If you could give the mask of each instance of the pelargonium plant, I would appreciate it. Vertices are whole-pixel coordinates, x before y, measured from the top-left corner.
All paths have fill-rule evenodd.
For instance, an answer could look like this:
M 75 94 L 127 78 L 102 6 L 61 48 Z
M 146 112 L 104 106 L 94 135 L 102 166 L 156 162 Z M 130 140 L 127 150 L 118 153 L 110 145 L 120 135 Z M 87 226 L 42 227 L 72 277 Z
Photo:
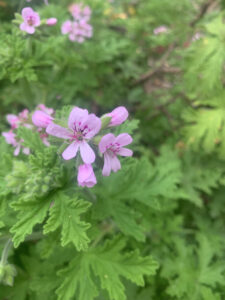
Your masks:
M 102 172 L 102 176 L 109 176 L 111 171 L 116 172 L 121 169 L 121 164 L 118 156 L 133 156 L 133 151 L 125 147 L 132 143 L 132 137 L 127 133 L 122 133 L 116 136 L 111 132 L 113 128 L 125 122 L 128 117 L 128 110 L 124 107 L 117 107 L 111 112 L 104 115 L 100 118 L 93 113 L 89 114 L 87 109 L 83 109 L 75 106 L 70 113 L 67 123 L 67 128 L 63 127 L 55 122 L 54 117 L 54 110 L 51 108 L 47 108 L 44 104 L 40 104 L 32 114 L 29 114 L 28 110 L 23 111 L 19 116 L 13 115 L 7 115 L 7 119 L 11 127 L 10 132 L 2 132 L 5 138 L 7 143 L 15 147 L 14 155 L 18 155 L 21 147 L 24 154 L 30 154 L 29 148 L 23 148 L 23 140 L 18 139 L 15 131 L 20 126 L 24 126 L 39 133 L 40 137 L 45 145 L 49 146 L 50 144 L 48 139 L 49 135 L 65 140 L 66 149 L 61 153 L 64 160 L 70 160 L 76 158 L 78 169 L 77 181 L 80 186 L 92 187 L 97 183 L 92 164 L 94 164 L 98 155 L 101 160 L 104 160 Z

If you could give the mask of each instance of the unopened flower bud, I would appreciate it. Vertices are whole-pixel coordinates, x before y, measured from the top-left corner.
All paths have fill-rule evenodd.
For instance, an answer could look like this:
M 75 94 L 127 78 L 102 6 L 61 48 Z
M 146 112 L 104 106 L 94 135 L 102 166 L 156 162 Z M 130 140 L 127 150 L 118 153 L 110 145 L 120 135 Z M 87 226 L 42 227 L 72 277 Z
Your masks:
M 125 107 L 121 106 L 116 108 L 110 113 L 106 114 L 106 116 L 111 117 L 111 120 L 109 124 L 109 127 L 114 126 L 116 126 L 121 124 L 127 119 L 129 114 L 128 113 L 127 109 Z
M 56 24 L 58 20 L 55 18 L 50 18 L 48 19 L 47 19 L 46 23 L 48 26 L 52 26 L 56 25 Z
M 43 128 L 47 128 L 48 125 L 52 123 L 53 119 L 53 118 L 46 113 L 42 111 L 38 110 L 37 111 L 36 110 L 32 116 L 32 121 L 35 126 Z
M 84 165 L 80 165 L 78 171 L 78 176 L 77 178 L 79 186 L 85 187 L 83 186 L 85 186 L 89 188 L 93 187 L 97 182 L 92 166 L 89 164 L 82 164 Z

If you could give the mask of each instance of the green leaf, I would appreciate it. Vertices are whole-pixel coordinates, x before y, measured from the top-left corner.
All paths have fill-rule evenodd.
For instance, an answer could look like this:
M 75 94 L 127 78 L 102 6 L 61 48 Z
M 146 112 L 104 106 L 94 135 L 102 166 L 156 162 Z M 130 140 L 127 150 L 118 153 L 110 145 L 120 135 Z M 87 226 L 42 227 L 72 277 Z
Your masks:
M 192 245 L 188 245 L 183 241 L 181 239 L 176 241 L 175 253 L 171 257 L 167 257 L 164 262 L 162 276 L 167 278 L 170 284 L 167 290 L 168 294 L 173 297 L 177 297 L 181 299 L 194 300 L 207 299 L 206 295 L 210 293 L 204 289 L 207 285 L 211 290 L 211 294 L 214 294 L 212 290 L 218 286 L 224 286 L 224 279 L 223 275 L 225 268 L 225 262 L 219 262 L 214 258 L 215 254 L 214 246 L 206 236 L 202 234 L 198 234 L 197 237 L 198 245 L 197 249 Z
M 91 300 L 98 296 L 98 291 L 94 282 L 91 277 L 90 263 L 87 257 L 86 258 L 81 255 L 79 255 L 71 261 L 68 267 L 58 273 L 60 276 L 65 278 L 63 282 L 57 290 L 56 292 L 58 296 L 57 300 L 68 300 L 72 299 L 75 294 L 78 300 Z
M 59 275 L 65 279 L 61 285 L 57 290 L 58 300 L 69 300 L 76 294 L 78 300 L 90 300 L 95 299 L 98 294 L 98 285 L 95 277 L 99 277 L 101 288 L 108 292 L 110 300 L 125 300 L 126 298 L 124 285 L 120 278 L 123 277 L 140 286 L 144 286 L 144 275 L 154 275 L 159 265 L 149 256 L 145 257 L 141 257 L 138 250 L 123 253 L 122 251 L 127 243 L 121 238 L 117 237 L 111 241 L 107 241 L 104 245 L 90 250 L 73 259 L 68 267 L 60 271 Z
M 23 144 L 24 146 L 29 148 L 35 152 L 37 151 L 42 152 L 46 147 L 43 143 L 40 137 L 38 132 L 34 132 L 34 131 L 28 128 L 24 127 L 19 127 L 18 130 L 18 137 L 20 137 L 23 141 L 24 139 Z
M 142 214 L 137 211 L 133 208 L 129 204 L 122 201 L 118 198 L 106 197 L 104 198 L 98 198 L 98 202 L 96 204 L 93 209 L 93 213 L 97 220 L 101 219 L 103 220 L 108 217 L 112 217 L 115 223 L 121 231 L 126 235 L 134 237 L 137 241 L 145 241 L 144 229 L 142 225 L 140 220 L 142 219 Z
M 78 251 L 87 249 L 89 241 L 90 241 L 87 235 L 86 231 L 90 228 L 90 224 L 80 220 L 80 215 L 87 211 L 91 204 L 87 201 L 79 200 L 76 198 L 71 198 L 60 192 L 54 196 L 53 201 L 54 201 L 50 210 L 50 216 L 47 222 L 44 227 L 44 234 L 54 231 L 59 227 L 62 226 L 62 235 L 61 242 L 62 246 L 65 246 L 71 242 L 72 242 Z
M 50 203 L 44 199 L 45 200 L 25 202 L 22 201 L 18 202 L 16 201 L 12 203 L 12 207 L 17 211 L 19 211 L 18 217 L 18 221 L 13 226 L 10 231 L 13 235 L 13 239 L 14 247 L 17 248 L 24 240 L 27 235 L 31 234 L 34 226 L 43 222 L 45 218 L 49 208 Z

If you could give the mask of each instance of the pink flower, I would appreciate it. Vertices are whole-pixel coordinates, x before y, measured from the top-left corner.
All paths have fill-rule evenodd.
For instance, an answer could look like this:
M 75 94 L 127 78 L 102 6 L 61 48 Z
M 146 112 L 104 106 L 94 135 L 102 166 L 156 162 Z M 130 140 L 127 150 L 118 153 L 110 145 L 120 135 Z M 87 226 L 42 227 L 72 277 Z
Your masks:
M 62 155 L 65 160 L 69 160 L 75 157 L 79 149 L 84 163 L 89 164 L 93 163 L 95 159 L 95 154 L 91 147 L 89 146 L 88 141 L 94 137 L 99 131 L 101 127 L 101 120 L 94 114 L 88 114 L 88 110 L 75 107 L 71 112 L 69 116 L 68 124 L 69 130 L 53 123 L 47 127 L 46 132 L 51 135 L 68 140 L 71 144 L 66 148 Z
M 77 179 L 78 181 L 78 185 L 83 187 L 86 186 L 89 188 L 93 187 L 97 182 L 93 169 L 91 165 L 92 164 L 84 164 L 79 166 Z
M 16 137 L 16 134 L 11 131 L 13 130 L 8 131 L 10 132 L 2 132 L 2 136 L 4 136 L 7 143 L 13 145 L 15 147 L 17 144 L 15 137 Z
M 54 26 L 57 22 L 58 20 L 55 18 L 49 18 L 48 20 L 47 18 L 46 24 L 49 26 Z
M 63 34 L 69 34 L 69 39 L 74 42 L 83 43 L 85 40 L 85 38 L 89 38 L 92 37 L 93 33 L 93 31 L 92 26 L 85 21 L 81 21 L 79 22 L 67 20 L 68 21 L 64 22 L 61 28 L 62 35 Z
M 87 22 L 90 19 L 92 11 L 91 10 L 89 6 L 82 7 L 84 6 L 80 3 L 76 3 L 78 4 L 72 4 L 69 8 L 69 10 L 73 17 L 75 21 L 80 21 L 82 20 Z
M 121 124 L 122 123 L 127 119 L 129 114 L 128 113 L 127 109 L 125 107 L 121 106 L 116 108 L 112 111 L 113 112 L 107 114 L 106 116 L 111 117 L 111 120 L 109 124 L 110 128 L 112 126 L 116 126 Z
M 21 122 L 24 122 L 28 120 L 29 116 L 29 110 L 28 109 L 24 109 L 23 111 L 19 113 L 19 118 Z
M 7 117 L 6 118 L 8 122 L 11 126 L 12 129 L 14 129 L 18 128 L 20 120 L 19 117 L 13 114 L 9 114 L 5 116 Z
M 119 159 L 118 160 L 117 155 L 124 156 L 132 156 L 133 152 L 129 149 L 122 147 L 131 143 L 132 139 L 130 135 L 126 133 L 119 134 L 116 138 L 113 134 L 109 133 L 102 137 L 102 138 L 99 144 L 99 151 L 104 154 L 104 166 L 102 172 L 103 176 L 109 176 L 111 172 L 111 170 L 115 172 L 122 168 L 121 167 Z
M 153 31 L 155 35 L 157 35 L 163 33 L 167 33 L 168 31 L 168 27 L 167 27 L 163 25 L 161 26 L 160 26 L 154 29 Z
M 24 22 L 20 25 L 20 29 L 23 31 L 28 32 L 26 33 L 33 34 L 35 31 L 35 27 L 41 26 L 40 25 L 40 18 L 38 13 L 34 12 L 32 8 L 28 7 L 27 7 L 22 10 L 22 16 L 24 20 Z
M 39 110 L 38 110 L 34 112 L 32 116 L 32 121 L 35 126 L 43 128 L 47 128 L 49 124 L 51 124 L 54 119 L 51 116 L 44 112 Z
M 11 146 L 15 147 L 14 154 L 15 156 L 19 155 L 21 148 L 21 147 L 24 149 L 22 150 L 24 154 L 29 155 L 30 151 L 29 148 L 24 148 L 21 143 L 22 143 L 22 140 L 18 142 L 16 139 L 16 134 L 11 131 L 7 132 L 3 132 L 2 134 L 5 138 L 7 143 L 13 145 Z

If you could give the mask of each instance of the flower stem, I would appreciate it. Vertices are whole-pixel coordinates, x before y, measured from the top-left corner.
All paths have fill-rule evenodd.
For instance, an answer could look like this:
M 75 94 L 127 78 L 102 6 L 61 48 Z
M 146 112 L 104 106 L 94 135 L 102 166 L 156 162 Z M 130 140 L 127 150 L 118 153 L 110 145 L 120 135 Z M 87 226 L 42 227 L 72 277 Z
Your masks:
M 26 237 L 25 241 L 33 241 L 41 239 L 44 237 L 42 232 L 35 232 L 30 235 Z M 1 237 L 0 238 L 0 244 L 3 241 L 10 239 L 11 239 L 11 235 L 6 235 Z
M 0 264 L 1 265 L 3 266 L 7 264 L 8 256 L 9 252 L 11 249 L 13 245 L 11 237 L 10 239 L 7 240 L 9 241 L 7 241 L 3 250 L 1 259 Z

